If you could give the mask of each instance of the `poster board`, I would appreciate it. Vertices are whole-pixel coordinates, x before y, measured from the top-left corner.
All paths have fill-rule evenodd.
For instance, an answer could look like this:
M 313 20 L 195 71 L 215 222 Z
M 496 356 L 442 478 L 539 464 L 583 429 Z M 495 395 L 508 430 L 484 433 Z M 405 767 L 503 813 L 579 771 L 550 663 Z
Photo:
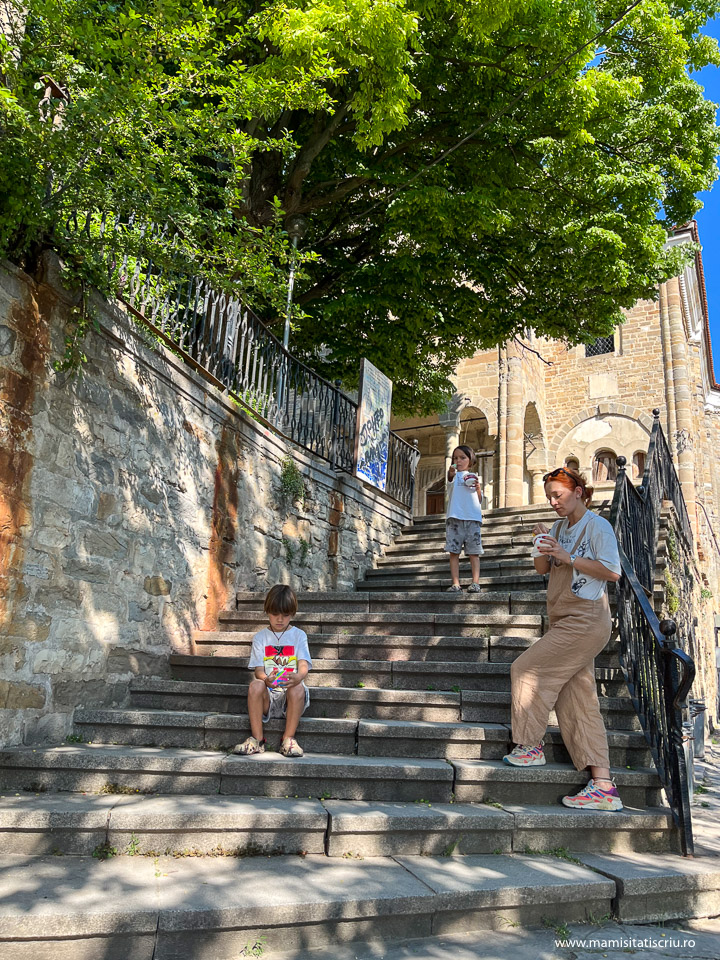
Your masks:
M 355 475 L 384 492 L 386 488 L 390 429 L 390 420 L 392 393 L 392 381 L 369 361 L 363 357 L 361 364 L 360 382 L 355 440 Z

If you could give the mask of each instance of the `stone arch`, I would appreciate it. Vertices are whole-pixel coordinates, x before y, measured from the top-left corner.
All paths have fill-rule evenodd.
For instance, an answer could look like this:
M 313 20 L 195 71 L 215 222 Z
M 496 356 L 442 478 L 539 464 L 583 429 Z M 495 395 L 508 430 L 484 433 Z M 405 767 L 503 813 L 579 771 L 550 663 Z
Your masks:
M 636 407 L 618 403 L 603 402 L 580 411 L 572 416 L 556 433 L 549 447 L 550 460 L 554 462 L 557 456 L 562 443 L 573 429 L 585 421 L 609 415 L 624 417 L 637 422 L 650 434 L 653 424 L 653 417 Z
M 467 419 L 466 415 L 467 411 L 474 408 L 476 412 L 482 413 L 486 420 L 488 425 L 488 435 L 497 436 L 498 428 L 498 417 L 497 406 L 492 404 L 489 400 L 485 399 L 474 394 L 469 395 L 470 405 L 464 409 L 460 419 Z
M 622 454 L 630 463 L 634 452 L 647 447 L 653 423 L 651 417 L 628 405 L 616 404 L 606 404 L 589 410 L 590 415 L 582 419 L 580 414 L 573 418 L 554 439 L 552 465 L 562 465 L 571 452 L 579 461 L 579 468 L 593 484 L 600 498 L 612 496 L 615 481 L 614 459 Z M 601 467 L 598 462 L 598 456 L 605 466 Z

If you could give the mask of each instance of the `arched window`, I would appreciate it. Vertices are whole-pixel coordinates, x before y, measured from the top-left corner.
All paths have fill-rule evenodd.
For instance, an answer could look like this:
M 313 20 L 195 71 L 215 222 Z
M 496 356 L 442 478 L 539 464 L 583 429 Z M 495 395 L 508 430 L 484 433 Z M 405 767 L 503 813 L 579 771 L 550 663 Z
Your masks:
M 633 454 L 632 461 L 632 475 L 633 479 L 639 479 L 643 476 L 645 468 L 645 460 L 646 454 L 642 451 L 638 451 Z
M 565 459 L 565 466 L 569 469 L 573 469 L 579 472 L 579 461 L 575 456 L 570 456 Z
M 599 482 L 606 481 L 615 481 L 617 476 L 616 455 L 611 449 L 602 449 L 597 451 L 593 459 L 593 481 Z

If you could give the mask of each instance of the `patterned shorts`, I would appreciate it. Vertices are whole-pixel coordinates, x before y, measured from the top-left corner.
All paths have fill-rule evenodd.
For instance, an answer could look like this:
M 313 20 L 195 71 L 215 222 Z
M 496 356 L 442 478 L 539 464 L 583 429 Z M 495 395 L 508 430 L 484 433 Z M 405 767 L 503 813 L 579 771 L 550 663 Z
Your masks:
M 477 520 L 461 520 L 449 517 L 446 521 L 446 536 L 445 553 L 460 554 L 464 546 L 466 556 L 483 555 L 484 551 L 482 545 L 482 522 Z
M 267 715 L 263 715 L 263 724 L 270 719 L 282 719 L 286 718 L 287 704 L 286 688 L 269 688 L 270 702 Z M 302 712 L 303 714 L 309 705 L 310 695 L 307 686 L 303 683 L 302 685 L 305 691 L 305 701 Z

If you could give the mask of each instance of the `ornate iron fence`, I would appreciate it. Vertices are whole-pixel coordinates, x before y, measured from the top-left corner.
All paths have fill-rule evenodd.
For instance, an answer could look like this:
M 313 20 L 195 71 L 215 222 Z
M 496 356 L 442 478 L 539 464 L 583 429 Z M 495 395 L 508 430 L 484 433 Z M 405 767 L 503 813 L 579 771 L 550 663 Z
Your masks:
M 654 410 L 654 421 L 642 485 L 636 489 L 627 475 L 625 457 L 618 458 L 618 473 L 610 518 L 618 538 L 623 575 L 615 587 L 620 641 L 620 662 L 630 695 L 668 799 L 674 819 L 680 830 L 683 854 L 693 855 L 693 842 L 688 777 L 683 744 L 682 711 L 695 676 L 695 663 L 676 643 L 677 624 L 671 619 L 658 621 L 652 603 L 660 517 L 664 499 L 675 504 L 681 534 L 692 544 L 691 528 L 680 485 L 659 420 L 659 410 Z
M 155 260 L 143 248 L 164 231 L 153 224 L 141 224 L 97 214 L 87 214 L 80 221 L 75 213 L 65 225 L 70 233 L 97 240 L 98 248 L 106 251 L 104 262 L 119 300 L 187 362 L 278 433 L 342 471 L 353 474 L 357 404 L 342 392 L 339 381 L 332 385 L 291 354 L 238 297 L 215 289 L 209 281 Z M 412 505 L 415 471 L 419 457 L 418 449 L 391 432 L 386 492 L 409 509 Z

